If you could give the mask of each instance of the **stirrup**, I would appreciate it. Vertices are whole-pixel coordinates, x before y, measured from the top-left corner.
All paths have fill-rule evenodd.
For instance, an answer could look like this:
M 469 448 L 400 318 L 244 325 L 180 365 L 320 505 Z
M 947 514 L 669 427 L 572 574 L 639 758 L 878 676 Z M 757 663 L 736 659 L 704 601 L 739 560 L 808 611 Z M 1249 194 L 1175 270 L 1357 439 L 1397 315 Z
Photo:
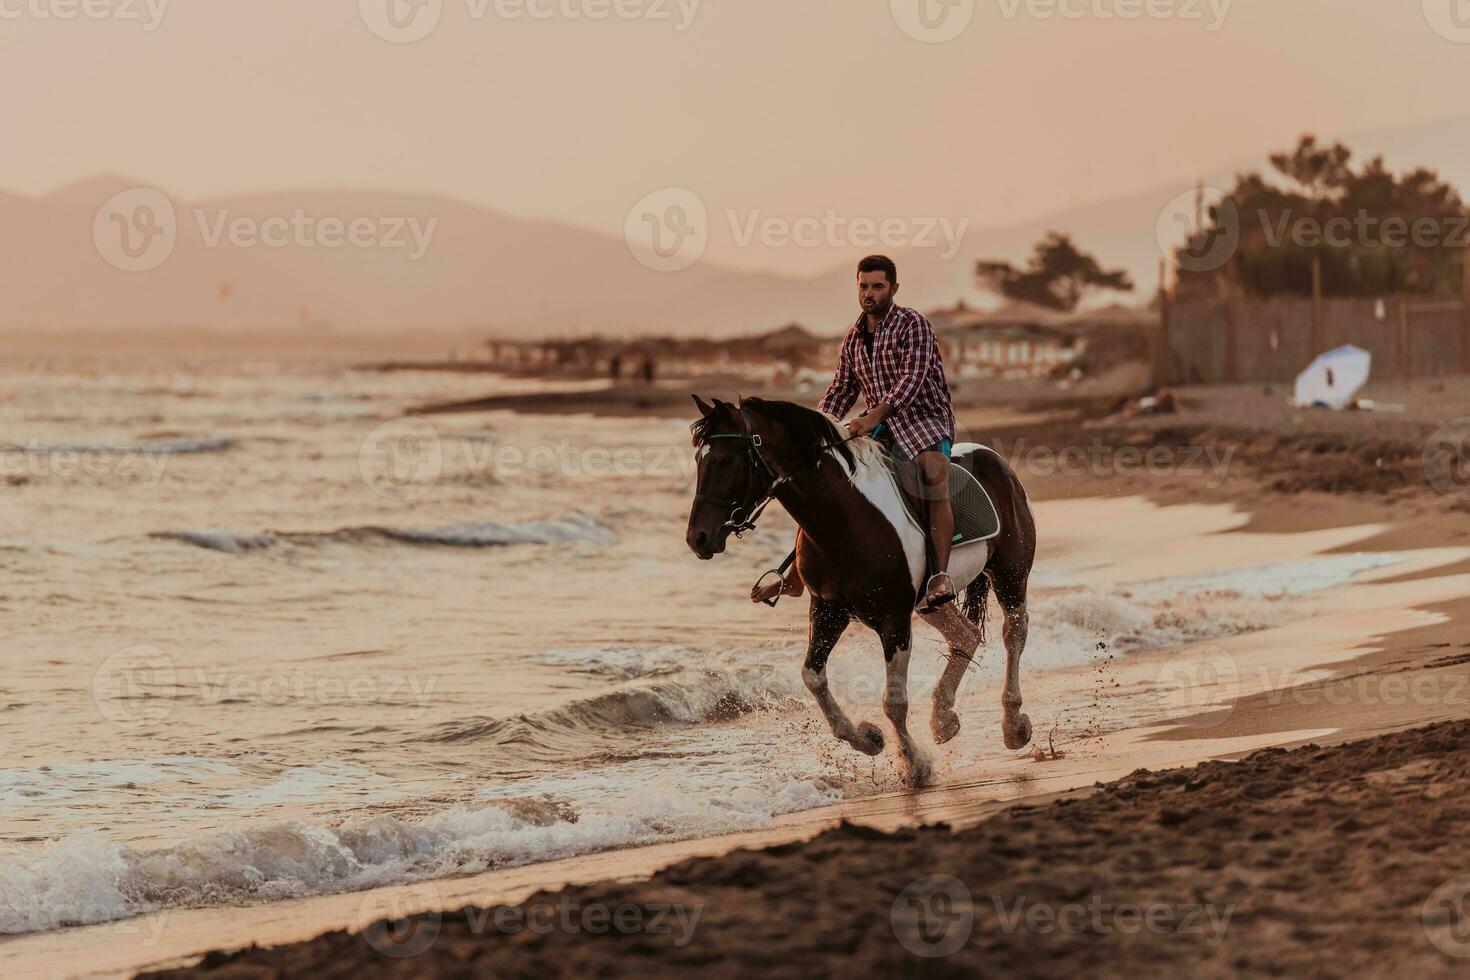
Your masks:
M 755 584 L 755 589 L 759 590 L 765 580 L 773 574 L 777 576 L 781 584 L 781 587 L 773 598 L 769 599 L 763 599 L 759 601 L 773 608 L 777 605 L 781 597 L 785 594 L 784 591 L 786 585 L 784 573 L 781 569 L 773 568 L 767 571 L 759 578 Z
M 926 583 L 924 595 L 928 595 L 934 580 L 942 576 L 949 581 L 950 585 L 949 591 L 940 595 L 939 597 L 928 603 L 919 607 L 919 612 L 924 613 L 932 612 L 955 601 L 957 597 L 953 589 L 953 581 L 947 572 L 940 571 L 932 575 Z

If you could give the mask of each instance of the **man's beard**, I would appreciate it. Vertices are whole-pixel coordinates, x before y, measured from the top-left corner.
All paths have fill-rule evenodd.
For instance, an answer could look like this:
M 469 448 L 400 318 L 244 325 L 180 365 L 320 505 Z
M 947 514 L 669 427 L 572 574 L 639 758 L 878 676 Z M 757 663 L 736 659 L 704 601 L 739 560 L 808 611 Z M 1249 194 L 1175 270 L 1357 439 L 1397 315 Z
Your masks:
M 865 314 L 874 318 L 881 322 L 885 318 L 892 307 L 893 303 L 892 297 L 871 309 L 866 306 L 862 306 L 862 310 Z

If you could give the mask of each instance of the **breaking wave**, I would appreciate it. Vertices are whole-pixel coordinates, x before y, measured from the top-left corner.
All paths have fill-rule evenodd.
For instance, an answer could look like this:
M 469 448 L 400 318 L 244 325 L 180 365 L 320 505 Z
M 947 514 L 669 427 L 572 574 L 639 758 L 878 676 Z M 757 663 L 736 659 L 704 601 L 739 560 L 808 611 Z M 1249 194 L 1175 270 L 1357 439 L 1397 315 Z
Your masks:
M 788 673 L 766 664 L 726 670 L 680 671 L 679 676 L 626 686 L 542 711 L 499 718 L 471 718 L 448 723 L 422 737 L 424 742 L 472 742 L 512 749 L 519 760 L 552 762 L 614 754 L 627 737 L 660 725 L 701 725 L 728 721 L 758 711 L 788 706 L 801 697 Z
M 763 828 L 779 815 L 836 802 L 841 792 L 825 780 L 766 772 L 725 793 L 683 791 L 667 785 L 641 787 L 639 792 L 584 812 L 552 799 L 506 799 L 484 807 L 453 809 L 412 822 L 385 815 L 351 819 L 335 827 L 293 821 L 213 834 L 160 850 L 147 851 L 100 840 L 71 840 L 29 854 L 0 856 L 0 934 L 17 934 L 112 921 L 172 908 L 268 901 L 355 890 L 566 858 L 614 848 Z

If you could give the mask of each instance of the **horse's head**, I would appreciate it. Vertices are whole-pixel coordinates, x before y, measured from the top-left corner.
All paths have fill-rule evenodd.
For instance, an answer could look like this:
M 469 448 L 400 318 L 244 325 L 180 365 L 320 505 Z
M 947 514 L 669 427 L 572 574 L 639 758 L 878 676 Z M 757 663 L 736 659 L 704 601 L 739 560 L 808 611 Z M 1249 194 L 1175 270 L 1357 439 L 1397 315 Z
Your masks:
M 689 547 L 703 561 L 724 551 L 730 533 L 769 492 L 772 480 L 755 456 L 752 442 L 751 419 L 735 406 L 717 399 L 711 406 L 695 395 L 694 399 L 702 415 L 691 427 L 697 458 L 696 492 L 685 537 Z

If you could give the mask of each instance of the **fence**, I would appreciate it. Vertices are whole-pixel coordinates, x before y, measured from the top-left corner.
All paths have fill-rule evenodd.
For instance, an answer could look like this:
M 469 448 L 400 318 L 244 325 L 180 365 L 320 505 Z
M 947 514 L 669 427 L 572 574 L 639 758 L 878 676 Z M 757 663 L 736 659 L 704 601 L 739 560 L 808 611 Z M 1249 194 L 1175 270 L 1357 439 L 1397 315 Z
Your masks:
M 1464 298 L 1434 302 L 1422 296 L 1392 296 L 1380 298 L 1218 297 L 1179 299 L 1163 296 L 1159 353 L 1156 365 L 1160 384 L 1205 382 L 1290 381 L 1319 353 L 1349 343 L 1372 353 L 1375 377 L 1407 378 L 1470 372 L 1470 262 L 1466 263 Z

